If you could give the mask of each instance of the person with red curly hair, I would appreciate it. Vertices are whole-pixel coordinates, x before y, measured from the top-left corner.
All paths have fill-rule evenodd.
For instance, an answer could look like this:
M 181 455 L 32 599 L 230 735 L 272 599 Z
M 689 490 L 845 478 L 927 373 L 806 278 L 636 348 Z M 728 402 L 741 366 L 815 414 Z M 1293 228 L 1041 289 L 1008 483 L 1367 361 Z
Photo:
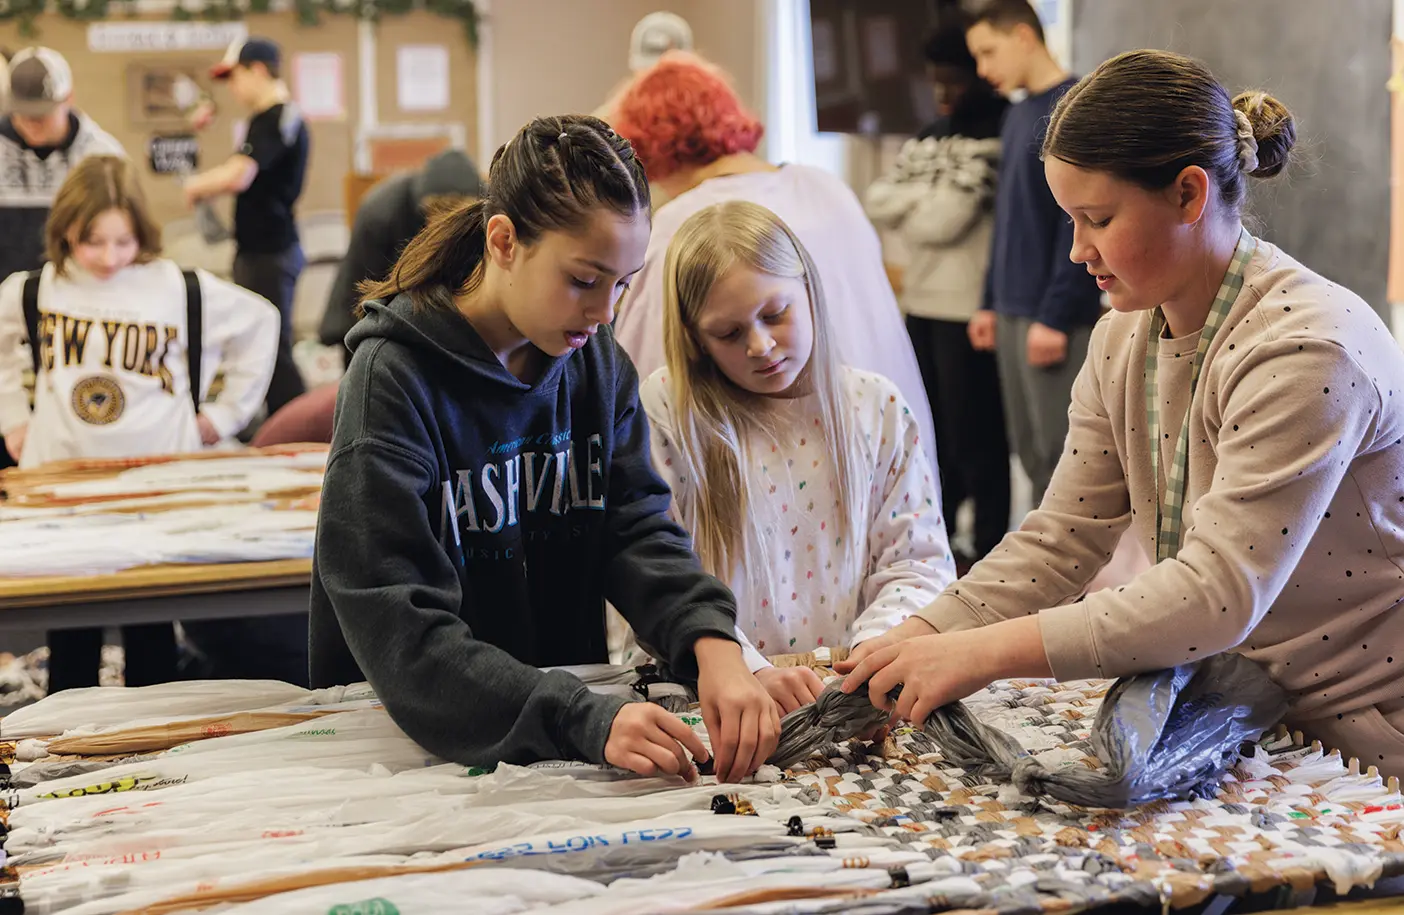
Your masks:
M 722 71 L 694 54 L 670 51 L 651 67 L 639 73 L 614 103 L 608 117 L 614 129 L 631 142 L 660 200 L 643 268 L 620 301 L 614 334 L 645 378 L 665 365 L 663 338 L 663 270 L 665 253 L 677 230 L 689 216 L 711 205 L 732 200 L 747 200 L 768 208 L 790 226 L 815 259 L 828 299 L 842 361 L 855 368 L 876 372 L 894 380 L 916 417 L 934 470 L 935 437 L 926 392 L 895 296 L 884 269 L 879 238 L 856 195 L 842 180 L 818 168 L 798 164 L 774 165 L 755 154 L 764 126 L 741 102 Z

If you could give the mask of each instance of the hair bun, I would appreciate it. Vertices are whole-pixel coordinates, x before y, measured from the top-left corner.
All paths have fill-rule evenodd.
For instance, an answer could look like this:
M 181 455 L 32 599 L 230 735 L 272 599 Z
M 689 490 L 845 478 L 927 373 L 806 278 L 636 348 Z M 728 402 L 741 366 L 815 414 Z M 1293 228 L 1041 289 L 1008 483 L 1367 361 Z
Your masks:
M 1259 91 L 1242 92 L 1231 100 L 1234 110 L 1246 116 L 1257 144 L 1256 166 L 1247 172 L 1252 178 L 1271 178 L 1282 172 L 1287 166 L 1297 138 L 1295 120 L 1290 111 L 1279 101 L 1265 92 Z

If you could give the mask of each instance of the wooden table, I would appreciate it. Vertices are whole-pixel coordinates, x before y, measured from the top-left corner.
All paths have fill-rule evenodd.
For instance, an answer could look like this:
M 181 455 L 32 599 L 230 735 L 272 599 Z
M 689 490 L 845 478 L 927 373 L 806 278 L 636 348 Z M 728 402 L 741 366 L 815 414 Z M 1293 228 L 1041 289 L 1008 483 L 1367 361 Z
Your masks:
M 81 628 L 159 622 L 264 616 L 306 612 L 310 601 L 311 559 L 293 559 L 264 562 L 196 565 L 165 565 L 125 570 L 118 573 L 78 577 L 0 578 L 0 631 Z
M 0 577 L 0 630 L 43 630 L 307 613 L 310 598 L 311 560 L 306 558 L 259 562 L 154 565 L 105 574 L 22 578 Z M 122 507 L 109 508 L 118 495 L 111 493 L 88 502 L 59 492 L 63 484 L 108 479 L 139 466 L 196 461 L 213 465 L 224 459 L 244 461 L 253 456 L 278 457 L 328 449 L 326 444 L 291 444 L 262 448 L 104 461 L 77 459 L 25 470 L 9 469 L 0 474 L 0 488 L 7 503 L 23 508 L 69 507 L 122 511 L 161 511 L 200 504 L 201 490 L 175 488 L 175 492 L 188 492 L 189 502 L 134 507 L 130 500 L 166 494 L 151 482 L 135 484 Z M 317 478 L 293 483 L 276 491 L 249 490 L 248 499 L 259 502 L 274 500 L 296 507 L 318 496 L 321 480 Z

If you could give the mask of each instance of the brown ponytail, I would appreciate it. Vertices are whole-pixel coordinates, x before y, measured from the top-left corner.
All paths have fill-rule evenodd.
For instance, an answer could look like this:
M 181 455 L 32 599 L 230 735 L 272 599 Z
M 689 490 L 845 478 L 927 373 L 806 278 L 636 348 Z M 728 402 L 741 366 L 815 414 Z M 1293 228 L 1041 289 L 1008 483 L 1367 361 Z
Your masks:
M 494 155 L 483 197 L 436 214 L 406 246 L 386 279 L 361 283 L 362 302 L 389 299 L 403 292 L 419 306 L 453 307 L 454 296 L 475 286 L 481 276 L 485 252 L 487 221 L 499 213 L 511 219 L 518 238 L 529 246 L 549 231 L 569 231 L 583 226 L 594 209 L 602 205 L 622 215 L 649 214 L 649 190 L 644 172 L 629 143 L 597 117 L 572 115 L 537 118 L 524 127 Z
M 469 287 L 483 260 L 485 247 L 486 199 L 480 199 L 460 204 L 433 216 L 406 246 L 386 279 L 361 281 L 362 305 L 369 300 L 388 300 L 401 292 L 409 293 L 418 304 L 452 307 L 453 294 Z

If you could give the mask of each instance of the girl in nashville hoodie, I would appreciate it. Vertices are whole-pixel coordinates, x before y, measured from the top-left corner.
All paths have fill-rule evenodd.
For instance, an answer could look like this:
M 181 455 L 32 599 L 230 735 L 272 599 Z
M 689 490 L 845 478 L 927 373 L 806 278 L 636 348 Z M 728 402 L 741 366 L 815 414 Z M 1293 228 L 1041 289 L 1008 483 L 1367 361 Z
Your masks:
M 597 695 L 571 674 L 539 668 L 607 661 L 604 601 L 620 610 L 644 642 L 682 678 L 695 678 L 719 778 L 731 781 L 753 772 L 770 755 L 779 734 L 775 705 L 745 665 L 734 634 L 736 603 L 724 585 L 702 572 L 684 531 L 668 518 L 670 491 L 651 467 L 646 417 L 638 402 L 638 376 L 609 329 L 617 300 L 643 262 L 650 230 L 648 181 L 629 144 L 596 118 L 538 117 L 493 156 L 486 197 L 439 215 L 409 243 L 386 280 L 368 285 L 363 317 L 346 338 L 353 355 L 340 389 L 317 538 L 310 624 L 311 678 L 316 687 L 368 680 L 403 731 L 432 752 L 460 764 L 524 763 L 555 758 L 606 762 L 644 774 L 692 775 L 708 751 L 686 725 L 656 706 Z

